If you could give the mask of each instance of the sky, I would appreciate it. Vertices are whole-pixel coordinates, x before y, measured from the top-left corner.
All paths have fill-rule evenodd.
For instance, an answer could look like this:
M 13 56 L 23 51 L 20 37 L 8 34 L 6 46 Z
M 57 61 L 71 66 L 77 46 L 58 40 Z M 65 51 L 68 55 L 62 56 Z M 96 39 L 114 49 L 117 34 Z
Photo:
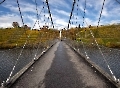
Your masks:
M 71 18 L 71 23 L 70 27 L 75 27 L 79 25 L 88 26 L 88 25 L 97 26 L 98 24 L 99 18 L 103 3 L 104 0 L 86 0 L 86 9 L 85 6 L 85 0 L 76 0 L 75 6 L 74 7 L 73 14 Z M 19 2 L 20 7 L 23 19 L 24 24 L 25 24 L 32 28 L 38 28 L 39 30 L 39 26 L 41 27 L 45 25 L 48 25 L 49 27 L 53 27 L 52 26 L 50 19 L 48 19 L 49 15 L 48 10 L 46 3 L 42 3 L 46 1 L 44 0 L 36 0 L 37 4 L 37 10 L 36 12 L 36 7 L 35 0 L 18 0 Z M 48 0 L 49 5 L 51 14 L 52 14 L 52 17 L 55 28 L 58 29 L 67 28 L 68 23 L 69 21 L 71 10 L 72 10 L 73 0 Z M 19 9 L 17 4 L 17 0 L 6 0 L 4 3 L 0 4 L 0 28 L 3 28 L 12 27 L 12 22 L 18 22 L 21 27 L 23 24 L 20 15 Z M 120 0 L 105 0 L 105 2 L 101 17 L 100 21 L 100 25 L 105 25 L 117 23 L 120 23 L 120 4 L 116 1 L 120 1 Z M 83 23 L 83 19 L 84 13 L 85 11 L 85 15 L 84 24 Z M 39 15 L 39 19 L 37 17 L 37 11 Z M 38 26 L 38 20 L 40 22 Z M 36 25 L 35 23 L 36 21 L 37 21 Z M 0 0 L 1 3 L 2 0 Z M 43 7 L 44 5 L 44 9 Z M 78 11 L 77 9 L 78 7 Z M 33 25 L 35 24 L 35 26 Z

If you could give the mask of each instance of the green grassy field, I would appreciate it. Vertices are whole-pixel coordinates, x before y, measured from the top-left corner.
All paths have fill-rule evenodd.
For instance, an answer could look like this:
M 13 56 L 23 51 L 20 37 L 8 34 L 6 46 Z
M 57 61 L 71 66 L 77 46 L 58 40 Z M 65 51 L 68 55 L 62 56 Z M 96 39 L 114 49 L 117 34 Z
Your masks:
M 95 39 L 99 45 L 103 45 L 108 47 L 119 48 L 120 48 L 120 25 L 110 25 L 108 26 L 103 26 L 96 28 L 98 27 L 84 28 L 72 28 L 68 30 L 62 30 L 62 37 L 64 38 L 66 37 L 79 42 L 81 39 L 84 43 L 85 44 L 90 44 L 95 43 Z M 59 32 L 58 30 L 50 29 L 44 29 L 37 31 L 39 30 L 28 30 L 28 29 L 26 30 L 22 28 L 10 28 L 6 29 L 0 29 L 0 48 L 9 48 L 20 47 L 24 45 L 27 39 L 27 43 L 26 45 L 30 47 L 36 46 L 38 43 L 42 43 L 41 44 L 59 37 Z M 30 36 L 28 39 L 29 34 Z M 94 36 L 94 38 L 92 37 Z M 92 35 L 93 33 L 93 36 Z
M 28 29 L 26 30 L 22 28 L 10 28 L 6 29 L 0 29 L 0 48 L 4 48 L 2 49 L 8 48 L 21 47 L 25 44 L 26 40 L 27 42 L 26 46 L 29 47 L 27 46 L 31 47 L 35 46 L 39 43 L 44 43 L 48 41 L 49 40 L 53 40 L 53 39 L 58 37 L 59 35 L 59 31 L 51 29 L 47 30 L 49 29 L 45 29 L 44 31 L 44 29 L 39 31 L 37 30 L 28 30 Z M 30 36 L 29 38 L 27 37 Z
M 63 35 L 64 33 L 63 37 L 67 37 L 66 36 L 73 40 L 75 40 L 79 42 L 81 39 L 84 43 L 85 44 L 90 44 L 95 43 L 95 39 L 99 45 L 103 45 L 108 47 L 119 48 L 120 48 L 120 25 L 110 25 L 108 26 L 103 26 L 96 28 L 98 27 L 84 28 L 70 28 L 72 29 L 65 31 L 67 30 L 63 30 Z

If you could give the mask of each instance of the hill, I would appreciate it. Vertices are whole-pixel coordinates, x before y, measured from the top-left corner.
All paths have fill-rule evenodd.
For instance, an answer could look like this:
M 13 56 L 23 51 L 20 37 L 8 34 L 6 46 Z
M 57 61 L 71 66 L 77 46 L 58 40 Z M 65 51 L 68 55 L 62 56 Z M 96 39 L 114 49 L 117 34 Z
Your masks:
M 26 47 L 36 47 L 36 44 L 37 46 L 40 42 L 41 44 L 44 43 L 49 40 L 54 40 L 52 39 L 58 38 L 59 34 L 59 31 L 52 29 L 46 29 L 36 30 L 32 30 L 26 29 L 28 30 L 21 28 L 9 28 L 5 29 L 0 29 L 0 48 L 4 48 L 3 49 L 7 48 L 22 47 L 25 43 L 26 41 L 27 45 L 26 43 Z
M 120 48 L 120 25 L 108 25 L 106 26 L 102 26 L 98 27 L 98 28 L 94 26 L 94 27 L 91 26 L 90 28 L 86 27 L 87 28 L 71 28 L 68 30 L 62 30 L 63 36 L 62 36 L 63 38 L 68 37 L 73 40 L 77 40 L 75 41 L 80 42 L 80 40 L 82 40 L 84 44 L 90 44 L 88 45 L 95 44 L 95 39 L 99 45 L 103 45 L 109 47 L 116 48 Z

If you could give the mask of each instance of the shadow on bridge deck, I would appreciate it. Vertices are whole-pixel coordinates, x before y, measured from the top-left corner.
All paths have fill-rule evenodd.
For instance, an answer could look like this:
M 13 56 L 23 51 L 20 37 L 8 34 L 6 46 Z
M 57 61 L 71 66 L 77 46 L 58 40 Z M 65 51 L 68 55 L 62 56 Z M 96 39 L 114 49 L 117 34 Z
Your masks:
M 68 45 L 67 45 L 63 42 L 58 42 L 47 52 L 38 60 L 15 82 L 10 88 L 116 88 L 114 85 L 101 74 L 94 69 L 90 67 L 88 63 L 83 58 L 78 55 L 73 51 L 70 49 Z

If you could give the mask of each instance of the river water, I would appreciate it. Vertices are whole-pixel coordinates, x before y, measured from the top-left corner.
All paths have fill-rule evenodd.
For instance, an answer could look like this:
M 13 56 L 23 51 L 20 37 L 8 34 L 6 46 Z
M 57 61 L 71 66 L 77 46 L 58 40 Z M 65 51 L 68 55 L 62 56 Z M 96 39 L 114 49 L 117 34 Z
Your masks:
M 13 76 L 18 72 L 30 62 L 34 59 L 35 55 L 37 56 L 39 55 L 44 51 L 50 46 L 54 44 L 59 40 L 57 39 L 53 40 L 51 40 L 43 43 L 36 47 L 27 48 L 27 47 L 23 49 L 23 48 L 6 49 L 0 49 L 0 85 L 3 81 L 7 81 L 6 80 L 9 76 L 11 72 L 12 72 L 12 76 L 11 77 Z M 12 70 L 15 65 L 15 69 L 12 71 Z
M 37 55 L 41 53 L 44 49 L 45 48 L 41 48 L 37 50 L 38 49 L 23 49 L 23 52 L 22 49 L 18 48 L 14 48 L 16 49 L 2 50 L 0 50 L 0 84 L 2 81 L 6 81 L 6 80 L 9 76 L 11 71 L 12 71 L 14 64 L 15 66 L 15 70 L 13 72 L 12 76 L 22 69 L 25 65 L 26 65 L 31 61 L 33 60 L 37 51 L 40 53 L 37 53 Z M 20 52 L 22 51 L 22 53 Z M 17 60 L 18 58 L 18 62 Z M 21 53 L 21 56 L 20 54 Z
M 83 46 L 80 46 L 77 48 L 79 52 L 83 54 L 85 56 L 86 56 L 87 53 L 87 55 L 91 61 L 95 63 L 97 65 L 103 70 L 108 73 L 108 74 L 112 76 L 110 70 L 111 69 L 116 78 L 119 79 L 120 79 L 120 49 L 109 48 L 105 47 L 100 47 L 100 49 L 99 49 L 96 47 L 92 47 L 84 46 L 84 49 Z M 108 69 L 108 64 L 110 68 L 110 69 Z M 85 53 L 86 51 L 86 54 Z

